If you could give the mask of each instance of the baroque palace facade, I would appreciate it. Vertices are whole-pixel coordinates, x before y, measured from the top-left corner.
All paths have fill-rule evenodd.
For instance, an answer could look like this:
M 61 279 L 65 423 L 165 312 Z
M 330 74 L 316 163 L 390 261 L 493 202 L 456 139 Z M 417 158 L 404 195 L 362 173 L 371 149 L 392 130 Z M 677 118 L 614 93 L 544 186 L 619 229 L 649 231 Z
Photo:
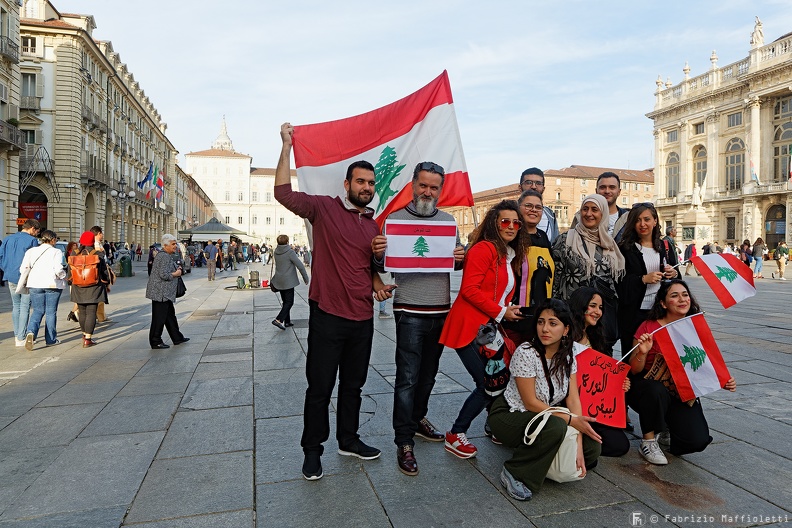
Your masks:
M 559 232 L 567 231 L 585 196 L 596 192 L 597 177 L 604 172 L 613 172 L 620 176 L 621 191 L 618 201 L 619 207 L 628 208 L 634 203 L 651 200 L 654 194 L 654 178 L 652 170 L 635 170 L 573 165 L 559 170 L 549 169 L 545 171 L 545 189 L 543 195 L 543 204 L 554 210 L 559 226 Z M 443 208 L 455 217 L 459 228 L 461 241 L 466 244 L 467 237 L 481 220 L 489 208 L 504 199 L 516 200 L 520 196 L 519 171 L 513 184 L 474 193 L 474 208 L 464 207 Z
M 792 184 L 790 180 L 790 147 L 792 143 L 792 32 L 765 45 L 761 21 L 757 17 L 748 56 L 725 66 L 718 66 L 718 56 L 713 50 L 710 71 L 690 78 L 690 68 L 685 64 L 683 81 L 675 85 L 658 77 L 654 110 L 646 115 L 654 121 L 655 171 L 657 178 L 656 203 L 659 213 L 680 226 L 678 237 L 682 243 L 699 242 L 737 243 L 762 237 L 771 249 L 786 237 L 792 210 Z

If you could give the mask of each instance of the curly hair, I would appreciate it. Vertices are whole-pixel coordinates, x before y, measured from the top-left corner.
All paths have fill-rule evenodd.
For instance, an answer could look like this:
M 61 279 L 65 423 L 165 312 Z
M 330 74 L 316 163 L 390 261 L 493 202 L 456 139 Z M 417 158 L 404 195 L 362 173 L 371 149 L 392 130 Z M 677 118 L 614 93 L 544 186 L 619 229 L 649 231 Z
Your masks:
M 603 333 L 602 317 L 597 321 L 596 325 L 586 327 L 585 316 L 594 295 L 598 295 L 602 298 L 600 294 L 595 288 L 585 286 L 579 288 L 573 292 L 568 301 L 569 308 L 572 315 L 572 325 L 570 333 L 573 340 L 579 342 L 586 335 L 592 348 L 603 353 L 606 347 L 606 342 Z
M 513 200 L 503 200 L 490 208 L 481 223 L 472 234 L 473 238 L 471 246 L 482 241 L 487 241 L 493 244 L 496 248 L 499 258 L 506 256 L 507 250 L 507 245 L 501 237 L 498 226 L 498 216 L 501 211 L 512 211 L 516 213 L 519 220 L 523 222 L 514 240 L 508 244 L 515 252 L 516 257 L 512 261 L 512 268 L 517 272 L 528 249 L 531 245 L 530 236 L 522 219 L 517 202 Z
M 619 244 L 619 248 L 623 251 L 632 250 L 636 243 L 640 244 L 640 240 L 636 228 L 636 223 L 643 212 L 649 210 L 656 222 L 651 234 L 653 247 L 659 253 L 662 247 L 658 213 L 653 205 L 646 203 L 644 204 L 636 204 L 629 212 Z
M 693 315 L 701 312 L 701 308 L 693 296 L 686 282 L 681 279 L 673 279 L 669 281 L 662 281 L 659 289 L 656 295 L 654 302 L 647 315 L 646 320 L 658 320 L 664 318 L 667 313 L 667 309 L 660 304 L 665 301 L 671 286 L 678 284 L 682 285 L 688 293 L 690 301 L 690 307 L 687 316 Z
M 559 319 L 563 325 L 573 329 L 573 319 L 572 314 L 567 304 L 563 300 L 552 298 L 548 298 L 539 303 L 536 308 L 532 323 L 530 327 L 528 339 L 531 345 L 540 355 L 544 356 L 545 352 L 545 348 L 540 339 L 537 332 L 536 323 L 543 312 L 547 310 L 553 312 L 553 315 Z M 548 367 L 551 377 L 556 378 L 559 373 L 563 373 L 568 379 L 571 373 L 571 367 L 574 360 L 573 347 L 573 340 L 569 335 L 570 339 L 562 340 Z

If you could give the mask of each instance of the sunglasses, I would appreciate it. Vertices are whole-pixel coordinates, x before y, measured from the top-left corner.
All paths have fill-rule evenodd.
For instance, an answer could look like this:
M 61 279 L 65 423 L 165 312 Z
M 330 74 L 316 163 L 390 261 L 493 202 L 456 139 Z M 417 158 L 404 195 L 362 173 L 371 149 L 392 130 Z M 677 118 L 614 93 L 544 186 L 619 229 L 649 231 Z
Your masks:
M 507 229 L 511 226 L 518 230 L 523 226 L 523 222 L 519 220 L 514 220 L 503 218 L 505 219 L 500 219 L 499 224 L 502 229 Z
M 444 168 L 432 162 L 421 162 L 416 166 L 416 171 L 428 171 L 445 176 Z
M 636 203 L 632 205 L 632 208 L 641 207 L 647 207 L 652 209 L 656 209 L 653 203 L 649 202 L 642 202 L 640 203 Z

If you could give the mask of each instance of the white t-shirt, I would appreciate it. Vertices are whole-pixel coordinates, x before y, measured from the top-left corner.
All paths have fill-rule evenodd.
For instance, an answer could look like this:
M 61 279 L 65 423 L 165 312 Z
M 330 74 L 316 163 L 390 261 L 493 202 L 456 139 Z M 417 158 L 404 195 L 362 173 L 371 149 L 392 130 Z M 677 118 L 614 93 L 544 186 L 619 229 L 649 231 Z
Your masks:
M 613 236 L 613 233 L 615 225 L 619 217 L 619 213 L 617 209 L 617 212 L 609 215 L 608 226 L 608 231 L 609 235 Z
M 504 396 L 512 412 L 523 412 L 527 410 L 517 388 L 515 378 L 535 378 L 536 397 L 544 403 L 550 406 L 556 405 L 566 398 L 569 384 L 569 379 L 563 376 L 561 380 L 558 376 L 554 376 L 552 381 L 554 389 L 554 399 L 550 401 L 548 385 L 542 364 L 537 351 L 528 343 L 524 343 L 516 349 L 509 367 L 511 378 L 507 386 Z M 571 374 L 576 373 L 577 369 L 575 360 L 571 367 Z
M 636 243 L 636 245 L 641 251 L 644 263 L 646 267 L 647 273 L 662 271 L 660 268 L 660 254 L 654 248 L 646 247 Z M 644 298 L 641 304 L 640 308 L 644 310 L 651 309 L 660 286 L 660 282 L 652 284 L 647 284 Z

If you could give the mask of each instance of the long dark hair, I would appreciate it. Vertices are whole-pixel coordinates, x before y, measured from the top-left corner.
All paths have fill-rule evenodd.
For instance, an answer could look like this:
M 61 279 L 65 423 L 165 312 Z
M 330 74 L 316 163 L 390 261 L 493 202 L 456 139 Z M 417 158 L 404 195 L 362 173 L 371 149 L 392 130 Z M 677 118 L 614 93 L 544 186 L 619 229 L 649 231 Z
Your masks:
M 565 302 L 559 299 L 549 298 L 540 302 L 536 308 L 530 328 L 529 335 L 529 341 L 534 349 L 543 357 L 545 353 L 545 348 L 540 339 L 536 328 L 536 324 L 542 313 L 546 310 L 551 311 L 565 326 L 569 327 L 571 332 L 573 322 L 573 318 L 569 308 Z M 551 378 L 557 378 L 559 373 L 563 373 L 568 380 L 571 372 L 571 367 L 574 360 L 572 341 L 569 335 L 566 340 L 562 339 L 557 352 L 553 357 L 548 367 Z
M 662 306 L 661 302 L 665 302 L 668 293 L 671 286 L 678 284 L 682 285 L 689 294 L 690 306 L 687 317 L 701 312 L 701 308 L 693 296 L 687 283 L 681 279 L 673 279 L 669 281 L 662 281 L 659 289 L 657 293 L 653 304 L 646 317 L 647 320 L 658 320 L 664 318 L 668 311 Z
M 500 212 L 506 210 L 516 212 L 517 218 L 522 224 L 515 239 L 508 244 L 515 252 L 516 257 L 512 261 L 512 266 L 516 273 L 522 262 L 522 257 L 527 254 L 527 251 L 531 244 L 529 235 L 516 201 L 512 200 L 504 200 L 490 208 L 479 226 L 473 233 L 473 238 L 471 246 L 482 241 L 487 241 L 495 245 L 499 259 L 506 256 L 507 252 L 507 245 L 500 236 L 498 226 L 498 217 Z
M 597 321 L 596 325 L 586 327 L 585 316 L 589 304 L 595 295 L 599 295 L 602 299 L 601 295 L 595 288 L 583 286 L 573 292 L 568 301 L 569 308 L 572 315 L 572 325 L 570 333 L 573 340 L 578 342 L 583 338 L 584 334 L 588 337 L 591 347 L 600 352 L 604 352 L 606 347 L 606 342 L 603 333 L 602 317 Z
M 643 212 L 649 210 L 656 222 L 652 232 L 652 243 L 655 250 L 660 253 L 662 244 L 660 238 L 660 231 L 658 214 L 654 206 L 648 203 L 643 204 L 636 204 L 629 212 L 619 244 L 620 249 L 623 251 L 634 251 L 636 243 L 640 244 L 640 239 L 636 230 L 636 223 Z

